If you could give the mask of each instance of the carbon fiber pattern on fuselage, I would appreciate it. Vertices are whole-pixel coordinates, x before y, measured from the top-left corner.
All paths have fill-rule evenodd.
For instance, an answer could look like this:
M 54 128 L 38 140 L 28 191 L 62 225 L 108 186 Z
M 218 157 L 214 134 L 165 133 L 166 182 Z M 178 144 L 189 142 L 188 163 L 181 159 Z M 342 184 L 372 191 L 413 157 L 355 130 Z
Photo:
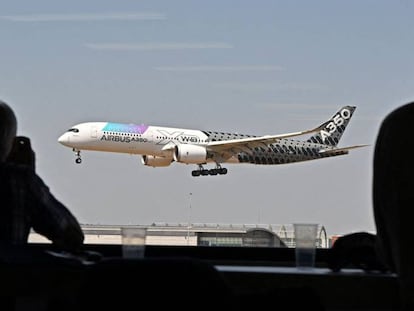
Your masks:
M 251 153 L 243 152 L 237 153 L 237 158 L 240 163 L 246 163 L 268 165 L 282 164 L 298 162 L 316 159 L 347 154 L 348 152 L 344 151 L 333 153 L 321 153 L 318 151 L 327 149 L 326 145 L 291 139 L 283 139 L 276 143 L 267 145 L 267 147 L 256 147 L 251 149 Z M 251 137 L 256 137 L 258 136 L 233 133 L 229 133 L 208 131 L 203 132 L 208 136 L 210 141 L 221 141 Z
M 240 163 L 266 164 L 270 165 L 291 163 L 311 160 L 334 156 L 345 154 L 348 154 L 345 151 L 336 153 L 319 153 L 319 150 L 326 148 L 320 145 L 300 141 L 285 139 L 277 143 L 268 145 L 267 148 L 257 147 L 252 150 L 252 154 L 242 152 L 238 154 L 238 159 Z

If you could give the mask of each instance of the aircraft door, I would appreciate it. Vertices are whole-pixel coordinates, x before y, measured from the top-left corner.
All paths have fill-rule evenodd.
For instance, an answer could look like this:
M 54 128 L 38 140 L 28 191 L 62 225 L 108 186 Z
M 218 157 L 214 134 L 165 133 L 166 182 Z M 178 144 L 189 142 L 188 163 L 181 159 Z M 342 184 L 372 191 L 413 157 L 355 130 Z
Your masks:
M 91 128 L 91 132 L 90 135 L 91 133 L 91 138 L 97 138 L 97 128 L 96 126 L 92 126 Z

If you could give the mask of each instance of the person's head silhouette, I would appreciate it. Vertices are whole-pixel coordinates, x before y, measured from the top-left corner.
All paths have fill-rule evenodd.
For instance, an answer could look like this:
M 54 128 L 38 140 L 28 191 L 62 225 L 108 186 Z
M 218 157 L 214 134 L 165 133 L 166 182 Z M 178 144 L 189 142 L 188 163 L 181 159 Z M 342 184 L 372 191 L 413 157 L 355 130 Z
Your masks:
M 0 100 L 0 162 L 4 162 L 9 154 L 12 148 L 13 144 L 17 131 L 17 120 L 15 115 L 12 109 L 4 102 Z

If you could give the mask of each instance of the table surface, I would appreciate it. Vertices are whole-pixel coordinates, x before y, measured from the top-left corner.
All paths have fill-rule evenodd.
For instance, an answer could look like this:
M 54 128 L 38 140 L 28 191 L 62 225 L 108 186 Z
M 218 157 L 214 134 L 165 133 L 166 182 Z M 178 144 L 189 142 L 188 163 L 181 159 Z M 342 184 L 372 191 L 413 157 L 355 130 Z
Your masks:
M 277 295 L 280 291 L 290 297 L 299 288 L 307 288 L 318 297 L 327 310 L 341 311 L 368 310 L 397 310 L 399 303 L 398 298 L 397 275 L 392 273 L 367 272 L 362 269 L 343 269 L 336 273 L 325 267 L 299 268 L 292 266 L 228 265 L 219 264 L 214 266 L 237 293 L 261 293 L 262 291 Z M 301 304 L 300 300 L 295 302 Z
M 340 275 L 359 276 L 375 276 L 395 278 L 397 274 L 391 273 L 367 272 L 362 269 L 343 269 L 338 272 L 334 272 L 328 268 L 321 268 L 317 267 L 311 268 L 299 268 L 295 267 L 275 266 L 251 266 L 229 265 L 215 265 L 216 269 L 221 272 L 259 273 L 282 274 L 287 274 L 310 275 L 321 275 L 326 276 L 331 275 L 342 276 Z

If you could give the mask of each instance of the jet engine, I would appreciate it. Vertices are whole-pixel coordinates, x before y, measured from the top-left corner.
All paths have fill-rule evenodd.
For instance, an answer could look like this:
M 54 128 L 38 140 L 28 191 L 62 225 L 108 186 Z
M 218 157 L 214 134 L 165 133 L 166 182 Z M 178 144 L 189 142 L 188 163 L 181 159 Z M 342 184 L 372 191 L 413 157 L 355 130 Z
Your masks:
M 149 155 L 143 155 L 142 158 L 142 163 L 147 166 L 158 167 L 164 167 L 168 166 L 172 163 L 173 159 L 172 158 L 155 156 Z
M 175 147 L 174 154 L 174 160 L 178 162 L 189 164 L 201 164 L 206 162 L 207 158 L 207 151 L 205 147 L 203 146 L 188 144 L 180 144 Z

